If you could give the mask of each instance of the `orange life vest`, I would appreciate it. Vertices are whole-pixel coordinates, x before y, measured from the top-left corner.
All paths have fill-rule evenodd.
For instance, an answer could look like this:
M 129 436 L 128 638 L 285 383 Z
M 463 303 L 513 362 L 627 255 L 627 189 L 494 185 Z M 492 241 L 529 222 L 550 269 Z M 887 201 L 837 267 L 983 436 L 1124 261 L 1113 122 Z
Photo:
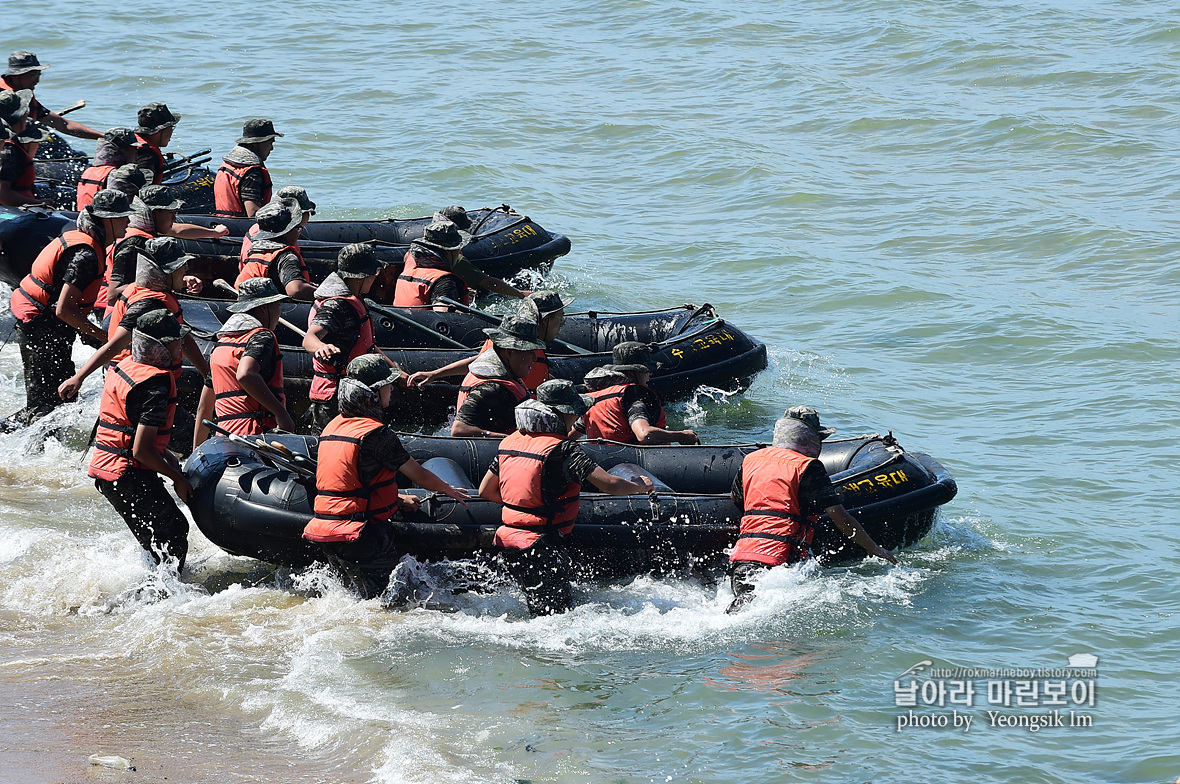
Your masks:
M 13 139 L 5 139 L 2 144 L 13 146 L 25 160 L 25 166 L 21 174 L 12 185 L 16 192 L 28 198 L 36 198 L 35 189 L 36 171 L 32 156 L 19 144 Z
M 149 239 L 154 238 L 154 234 L 142 230 L 138 228 L 129 226 L 125 231 L 124 236 L 118 240 L 107 249 L 106 260 L 106 269 L 104 278 L 96 299 L 96 309 L 105 310 L 112 278 L 114 265 L 114 259 L 121 249 L 122 244 L 127 240 L 134 237 Z M 124 286 L 129 285 L 134 281 L 124 281 Z
M 286 246 L 270 251 L 255 251 L 251 248 L 251 253 L 240 266 L 240 272 L 235 281 L 235 289 L 244 281 L 251 278 L 262 278 L 271 277 L 281 292 L 284 288 L 278 280 L 277 276 L 271 276 L 272 265 L 279 256 L 286 251 L 292 251 L 298 259 L 300 269 L 305 282 L 310 283 L 310 274 L 305 264 L 299 247 L 295 244 Z
M 509 390 L 516 399 L 516 403 L 518 404 L 529 398 L 529 391 L 516 379 L 494 378 L 485 378 L 468 372 L 464 378 L 461 384 L 456 406 L 456 410 L 461 409 L 470 392 L 478 386 L 487 383 L 497 383 Z
M 602 438 L 627 443 L 636 443 L 637 439 L 627 417 L 627 413 L 623 408 L 622 399 L 625 392 L 629 387 L 638 386 L 632 382 L 626 382 L 588 393 L 596 400 L 583 419 L 587 438 Z M 648 403 L 655 402 L 658 407 L 658 413 L 654 422 L 648 423 L 663 429 L 666 425 L 666 415 L 656 396 L 652 394 L 647 399 Z
M 404 258 L 404 267 L 396 282 L 393 307 L 422 307 L 431 305 L 429 293 L 432 285 L 437 281 L 448 276 L 455 277 L 461 288 L 461 301 L 465 304 L 470 304 L 473 299 L 472 293 L 464 283 L 452 271 L 419 266 L 413 252 L 407 252 Z
M 364 436 L 384 426 L 382 422 L 372 418 L 336 416 L 325 429 L 319 440 L 316 476 L 317 493 L 313 505 L 314 517 L 305 527 L 302 537 L 314 542 L 343 542 L 356 540 L 369 520 L 387 521 L 398 508 L 398 491 L 395 472 L 383 466 L 372 483 L 366 486 L 362 484 L 359 473 L 360 444 Z
M 358 338 L 348 351 L 344 367 L 354 358 L 370 352 L 377 345 L 371 319 L 366 306 L 357 296 L 321 298 L 315 301 L 309 313 L 309 325 L 325 302 L 334 299 L 339 299 L 348 303 L 354 310 L 361 321 Z M 328 401 L 334 398 L 341 371 L 334 365 L 313 356 L 313 377 L 308 397 L 313 401 Z M 346 347 L 340 346 L 343 351 Z
M 215 398 L 213 421 L 237 435 L 258 435 L 277 426 L 274 415 L 242 388 L 236 374 L 246 346 L 252 337 L 264 331 L 272 337 L 275 368 L 267 385 L 283 405 L 286 406 L 282 361 L 282 354 L 273 333 L 263 327 L 258 327 L 242 333 L 219 335 L 209 358 L 210 372 Z
M 136 137 L 139 142 L 138 149 L 142 150 L 146 149 L 151 153 L 152 161 L 150 164 L 153 175 L 153 180 L 147 184 L 160 184 L 163 178 L 163 174 L 165 167 L 165 162 L 163 154 L 159 147 L 158 147 L 137 132 Z
M 48 112 L 40 102 L 34 96 L 30 99 L 28 118 L 35 121 L 46 115 Z M 0 76 L 0 90 L 9 90 L 14 92 L 18 92 L 17 88 L 12 86 L 4 77 Z
M 105 189 L 108 175 L 118 167 L 112 165 L 95 165 L 86 169 L 82 174 L 77 187 L 75 209 L 79 211 L 91 204 L 94 196 L 99 191 Z
M 260 230 L 260 228 L 256 222 L 246 233 L 243 237 L 239 261 L 239 272 L 243 269 L 248 261 L 255 237 Z
M 515 431 L 502 440 L 498 448 L 499 468 L 499 486 L 502 499 L 502 525 L 496 531 L 494 544 L 511 549 L 523 549 L 532 545 L 546 533 L 553 531 L 568 534 L 573 529 L 580 505 L 581 483 L 570 482 L 552 505 L 545 505 L 542 494 L 542 476 L 546 459 L 565 439 L 553 434 L 531 434 Z
M 223 161 L 217 172 L 214 184 L 215 214 L 222 217 L 247 217 L 244 205 L 240 195 L 240 181 L 251 169 L 261 169 L 263 181 L 262 203 L 265 204 L 271 201 L 272 193 L 272 182 L 268 169 L 262 164 L 240 164 Z
M 61 288 L 59 263 L 68 249 L 84 245 L 91 247 L 97 255 L 100 265 L 105 265 L 106 251 L 102 244 L 88 233 L 78 230 L 69 230 L 50 242 L 39 254 L 33 262 L 30 273 L 24 277 L 11 296 L 11 308 L 15 317 L 26 324 L 44 312 L 53 313 Z M 105 269 L 100 269 L 100 276 L 84 290 L 78 304 L 84 315 L 93 307 L 105 274 Z
M 180 323 L 184 323 L 182 308 L 176 296 L 171 292 L 163 292 L 143 287 L 138 284 L 131 284 L 120 294 L 111 310 L 111 315 L 108 327 L 108 342 L 113 339 L 120 323 L 130 306 L 139 301 L 147 299 L 159 300 L 175 315 Z M 122 349 L 111 361 L 111 365 L 117 363 L 130 356 L 130 347 Z M 171 369 L 175 381 L 179 381 L 182 364 L 179 360 Z
M 785 448 L 767 447 L 745 456 L 742 467 L 744 508 L 738 540 L 730 556 L 730 561 L 751 561 L 774 566 L 804 560 L 810 556 L 809 547 L 814 535 L 814 525 L 819 515 L 803 516 L 799 498 L 799 485 L 804 472 L 816 459 Z
M 536 349 L 535 354 L 535 361 L 527 376 L 522 380 L 525 387 L 529 392 L 531 396 L 535 396 L 536 389 L 550 377 L 549 370 L 549 362 L 545 349 Z M 490 350 L 495 346 L 489 337 L 480 349 L 480 353 Z
M 169 372 L 164 369 L 135 362 L 129 357 L 110 369 L 105 380 L 96 433 L 96 445 L 89 467 L 89 476 L 114 481 L 121 477 L 128 468 L 144 468 L 142 464 L 133 458 L 132 452 L 137 424 L 130 422 L 126 409 L 128 394 L 140 384 Z M 154 445 L 161 452 L 168 448 L 177 400 L 175 380 L 170 377 L 170 389 L 165 426 L 158 429 Z

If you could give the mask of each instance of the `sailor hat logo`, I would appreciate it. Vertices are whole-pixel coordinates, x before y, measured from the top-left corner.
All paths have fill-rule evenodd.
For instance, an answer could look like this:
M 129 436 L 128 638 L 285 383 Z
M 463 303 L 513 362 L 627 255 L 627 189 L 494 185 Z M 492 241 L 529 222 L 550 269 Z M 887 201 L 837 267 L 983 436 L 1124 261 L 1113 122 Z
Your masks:
M 1077 653 L 1069 657 L 1068 662 L 1068 666 L 1072 668 L 1092 669 L 1097 667 L 1098 657 L 1089 653 Z

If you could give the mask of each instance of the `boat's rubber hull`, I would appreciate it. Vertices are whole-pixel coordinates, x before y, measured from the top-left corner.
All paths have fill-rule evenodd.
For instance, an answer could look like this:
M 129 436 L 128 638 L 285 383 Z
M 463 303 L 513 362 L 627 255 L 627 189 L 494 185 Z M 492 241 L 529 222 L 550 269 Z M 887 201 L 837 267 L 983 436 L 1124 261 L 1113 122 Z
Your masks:
M 549 358 L 551 376 L 581 383 L 589 370 L 612 362 L 611 348 L 626 339 L 652 344 L 656 369 L 649 384 L 667 399 L 686 395 L 703 385 L 725 390 L 743 390 L 767 364 L 766 345 L 719 317 L 710 307 L 685 306 L 651 313 L 575 315 L 567 318 L 559 337 L 593 352 L 585 355 L 555 353 Z M 401 314 L 426 328 L 417 331 L 380 314 L 373 314 L 378 344 L 407 373 L 437 369 L 463 357 L 473 356 L 486 337 L 483 331 L 490 324 L 479 316 L 463 313 L 395 309 Z M 459 376 L 451 382 L 427 385 L 421 391 L 399 390 L 399 422 L 416 420 L 437 421 L 457 400 Z M 298 345 L 299 337 L 286 328 L 279 327 L 289 407 L 297 413 L 306 406 L 312 371 L 312 357 Z M 215 332 L 229 315 L 224 301 L 192 300 L 185 301 L 185 321 L 193 326 L 207 355 L 213 343 L 201 335 Z M 288 306 L 284 316 L 299 327 L 307 323 L 308 305 Z M 474 348 L 462 349 L 445 347 L 443 335 Z
M 584 494 L 576 526 L 566 542 L 602 571 L 642 572 L 684 557 L 715 558 L 734 542 L 741 514 L 729 497 L 730 484 L 744 456 L 756 446 L 641 447 L 587 442 L 585 449 L 607 470 L 626 463 L 640 466 L 674 491 L 660 491 L 654 501 L 645 496 L 612 497 L 594 493 Z M 311 487 L 291 472 L 266 465 L 250 450 L 219 438 L 202 445 L 187 462 L 186 471 L 195 488 L 192 504 L 193 517 L 206 537 L 230 553 L 296 568 L 320 559 L 320 549 L 300 537 L 311 514 Z M 932 457 L 903 451 L 891 439 L 872 436 L 832 443 L 823 459 L 846 505 L 880 544 L 891 549 L 913 545 L 930 531 L 939 507 L 953 498 L 957 490 L 954 480 Z M 492 540 L 500 518 L 500 506 L 477 498 L 463 507 L 447 499 L 429 499 L 418 513 L 395 523 L 399 552 L 425 559 L 462 558 L 494 551 Z M 440 457 L 451 461 L 437 470 L 454 472 L 450 478 L 475 487 L 499 445 L 491 439 L 450 439 L 405 435 L 402 442 L 420 464 Z M 857 546 L 850 546 L 826 518 L 821 518 L 814 548 L 825 563 L 856 560 L 865 555 Z M 314 456 L 315 438 L 282 435 L 277 438 L 298 453 Z
M 549 232 L 526 216 L 499 208 L 481 208 L 470 213 L 474 222 L 481 227 L 476 239 L 464 248 L 464 254 L 486 273 L 496 277 L 510 277 L 525 269 L 544 269 L 569 252 L 571 245 L 568 238 L 560 234 Z M 301 249 L 314 281 L 321 281 L 333 270 L 341 247 L 347 243 L 371 240 L 378 242 L 378 256 L 387 264 L 401 264 L 410 242 L 420 237 L 432 218 L 361 221 L 314 221 L 305 226 L 301 238 Z M 38 252 L 76 220 L 77 213 L 68 211 L 31 213 L 15 208 L 0 207 L 0 278 L 14 286 L 27 274 Z M 255 223 L 252 219 L 230 219 L 199 215 L 179 215 L 177 221 L 202 225 L 225 224 L 232 230 L 229 239 L 179 240 L 184 251 L 197 257 L 190 266 L 191 273 L 208 281 L 222 278 L 232 282 L 238 274 L 242 235 Z M 181 182 L 174 186 L 183 190 L 187 183 Z

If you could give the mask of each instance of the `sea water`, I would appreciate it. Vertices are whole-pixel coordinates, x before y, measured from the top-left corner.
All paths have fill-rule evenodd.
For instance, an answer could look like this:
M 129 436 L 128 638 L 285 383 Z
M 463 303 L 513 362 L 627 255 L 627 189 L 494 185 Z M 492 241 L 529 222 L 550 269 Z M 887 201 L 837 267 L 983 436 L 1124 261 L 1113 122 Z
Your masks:
M 271 117 L 282 133 L 269 164 L 276 183 L 306 186 L 322 218 L 414 217 L 455 202 L 470 207 L 508 203 L 574 243 L 546 280 L 582 308 L 633 310 L 704 301 L 770 346 L 770 366 L 744 395 L 702 390 L 669 413 L 713 442 L 764 439 L 785 407 L 810 403 L 843 435 L 892 431 L 905 447 L 935 455 L 961 487 L 927 540 L 886 563 L 768 573 L 749 612 L 727 617 L 728 586 L 689 574 L 576 587 L 577 608 L 559 617 L 527 619 L 518 590 L 502 580 L 439 609 L 392 612 L 354 598 L 322 570 L 292 573 L 223 554 L 194 531 L 189 581 L 155 569 L 86 476 L 81 449 L 97 408 L 98 380 L 44 424 L 0 438 L 0 681 L 4 756 L 31 781 L 60 781 L 94 753 L 130 758 L 140 773 L 184 781 L 513 782 L 1062 781 L 1165 782 L 1180 776 L 1175 722 L 1177 517 L 1177 192 L 1179 8 L 1157 3 L 716 2 L 438 3 L 413 8 L 378 2 L 37 3 L 9 0 L 3 50 L 31 49 L 50 65 L 36 94 L 51 108 L 88 100 L 75 118 L 97 129 L 132 124 L 139 105 L 162 100 L 183 117 L 170 150 L 227 152 L 247 117 Z M 931 669 L 1063 668 L 1078 653 L 1097 656 L 1092 705 L 1066 704 L 1092 724 L 1029 730 L 1027 718 L 1059 709 L 1029 694 L 1028 677 L 979 678 L 970 707 L 935 689 L 904 705 L 907 683 L 966 681 L 930 677 Z M 12 342 L 0 354 L 0 410 L 23 405 L 19 354 Z M 401 568 L 426 587 L 446 580 L 436 567 L 409 561 Z M 1002 705 L 1002 684 L 1021 681 L 1025 703 Z M 900 726 L 911 709 L 935 726 Z

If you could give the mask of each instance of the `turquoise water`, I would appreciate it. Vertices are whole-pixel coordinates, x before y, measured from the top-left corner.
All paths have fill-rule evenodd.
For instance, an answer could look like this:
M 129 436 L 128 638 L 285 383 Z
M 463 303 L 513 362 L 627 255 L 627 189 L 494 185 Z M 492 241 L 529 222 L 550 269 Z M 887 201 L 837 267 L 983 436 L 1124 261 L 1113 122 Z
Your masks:
M 691 580 L 641 578 L 627 585 L 579 587 L 581 607 L 560 618 L 525 620 L 511 589 L 465 600 L 459 613 L 390 613 L 354 600 L 319 573 L 209 587 L 252 568 L 195 537 L 194 560 L 204 586 L 163 585 L 85 476 L 75 442 L 35 451 L 37 433 L 0 436 L 0 678 L 30 683 L 64 677 L 112 695 L 151 684 L 149 704 L 238 721 L 244 738 L 267 737 L 308 780 L 401 782 L 914 781 L 952 780 L 1166 782 L 1180 776 L 1173 688 L 1180 637 L 1174 607 L 1178 329 L 1176 220 L 1180 29 L 1175 5 L 1142 3 L 754 3 L 438 4 L 408 11 L 377 2 L 228 4 L 41 4 L 9 0 L 4 49 L 31 48 L 52 65 L 37 95 L 51 107 L 88 99 L 78 119 L 98 128 L 129 123 L 137 106 L 161 98 L 183 117 L 172 150 L 228 149 L 247 116 L 271 116 L 284 134 L 269 163 L 277 183 L 305 185 L 326 217 L 424 215 L 445 204 L 509 204 L 574 241 L 548 280 L 587 307 L 634 309 L 705 300 L 771 346 L 772 366 L 740 397 L 702 391 L 673 413 L 715 441 L 764 437 L 785 406 L 812 403 L 845 435 L 892 430 L 907 448 L 930 452 L 954 472 L 961 490 L 928 540 L 902 555 L 901 565 L 774 573 L 749 614 L 725 617 L 728 589 Z M 993 728 L 978 700 L 971 729 L 898 729 L 893 680 L 917 661 L 972 668 L 1061 667 L 1079 651 L 1100 657 L 1093 727 Z M 193 765 L 190 780 L 271 781 L 246 740 L 220 748 L 235 765 Z M 149 733 L 119 733 L 120 715 L 100 738 L 149 760 L 169 746 Z M 0 354 L 2 410 L 20 407 L 19 358 L 11 345 Z M 97 405 L 95 385 L 56 421 L 81 424 Z M 198 735 L 176 712 L 168 738 Z

